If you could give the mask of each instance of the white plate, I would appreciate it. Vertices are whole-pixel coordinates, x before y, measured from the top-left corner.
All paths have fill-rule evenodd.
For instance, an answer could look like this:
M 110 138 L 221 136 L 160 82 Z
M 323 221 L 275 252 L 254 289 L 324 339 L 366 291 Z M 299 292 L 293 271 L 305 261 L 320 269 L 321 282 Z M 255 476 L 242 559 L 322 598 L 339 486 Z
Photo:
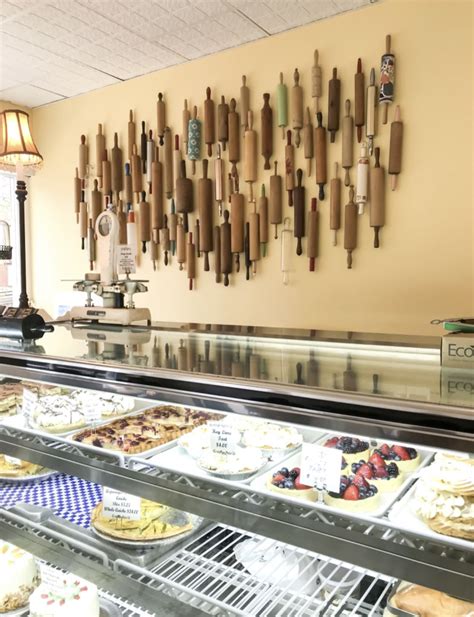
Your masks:
M 54 475 L 58 474 L 59 472 L 52 470 L 44 470 L 37 474 L 27 476 L 19 477 L 5 477 L 0 475 L 0 481 L 8 483 L 23 483 L 35 481 L 43 480 Z
M 22 608 L 18 608 L 12 611 L 4 612 L 0 613 L 1 617 L 20 617 L 24 615 L 28 615 L 29 613 L 29 606 L 28 604 Z

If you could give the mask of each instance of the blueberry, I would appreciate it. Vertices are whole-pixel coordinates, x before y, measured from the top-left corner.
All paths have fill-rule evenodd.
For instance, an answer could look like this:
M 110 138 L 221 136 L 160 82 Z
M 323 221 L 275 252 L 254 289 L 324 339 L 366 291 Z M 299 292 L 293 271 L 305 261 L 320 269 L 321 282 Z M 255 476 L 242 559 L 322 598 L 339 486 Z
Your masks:
M 289 473 L 289 470 L 285 467 L 283 468 L 281 468 L 280 473 L 286 477 L 288 477 Z
M 293 479 L 293 480 L 297 478 L 298 476 L 298 471 L 294 469 L 289 472 L 289 477 Z
M 357 463 L 352 463 L 351 468 L 351 470 L 355 473 L 357 471 L 358 467 L 359 467 Z
M 294 487 L 294 482 L 290 479 L 288 479 L 284 481 L 284 488 L 291 489 L 295 488 Z
M 410 457 L 410 459 L 415 459 L 417 455 L 416 449 L 412 448 L 406 448 L 407 451 Z
M 378 491 L 378 490 L 375 486 L 372 487 L 373 489 L 375 495 Z
M 401 460 L 401 457 L 399 455 L 395 455 L 394 458 L 394 460 L 399 461 Z

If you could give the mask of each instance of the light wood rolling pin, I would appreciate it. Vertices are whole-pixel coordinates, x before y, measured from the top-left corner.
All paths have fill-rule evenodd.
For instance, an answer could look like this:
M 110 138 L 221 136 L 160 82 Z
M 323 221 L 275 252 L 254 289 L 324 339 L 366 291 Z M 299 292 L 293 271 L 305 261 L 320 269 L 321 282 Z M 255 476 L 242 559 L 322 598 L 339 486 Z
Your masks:
M 117 203 L 118 201 L 119 194 L 123 189 L 123 162 L 122 151 L 118 144 L 118 133 L 114 132 L 114 144 L 111 150 L 111 188 L 116 197 Z
M 244 222 L 245 218 L 244 211 L 244 195 L 238 193 L 232 193 L 231 198 L 231 251 L 234 256 L 236 267 L 236 271 L 240 272 L 240 255 L 244 250 Z
M 186 261 L 186 235 L 181 217 L 178 217 L 177 225 L 176 232 L 177 230 L 176 239 L 176 253 L 177 261 L 179 265 L 179 270 L 183 270 L 183 265 Z
M 228 157 L 232 166 L 231 172 L 234 177 L 237 173 L 237 169 L 236 165 L 240 160 L 240 124 L 239 115 L 236 109 L 236 101 L 233 97 L 230 101 L 228 120 L 229 128 Z
M 375 126 L 376 100 L 377 95 L 375 81 L 375 71 L 372 67 L 370 74 L 370 81 L 367 90 L 366 113 L 366 135 L 368 139 L 368 151 L 371 156 L 373 153 L 373 142 L 376 131 Z
M 170 127 L 165 127 L 164 132 L 164 187 L 166 198 L 171 199 L 173 192 L 174 187 L 173 180 L 173 163 L 172 140 L 172 136 Z
M 83 181 L 81 192 L 81 198 L 79 214 L 79 224 L 81 243 L 81 249 L 84 250 L 85 248 L 85 243 L 88 233 L 88 213 L 87 204 L 85 201 L 85 194 L 84 183 Z
M 264 159 L 264 169 L 266 170 L 271 169 L 270 160 L 273 154 L 273 113 L 269 103 L 270 97 L 270 93 L 264 93 L 263 95 L 264 103 L 261 112 L 261 153 Z
M 374 247 L 379 249 L 379 229 L 384 226 L 385 222 L 385 172 L 384 168 L 380 166 L 380 147 L 375 147 L 375 165 L 370 174 L 370 226 L 374 228 Z
M 102 162 L 104 159 L 106 148 L 105 136 L 103 132 L 103 126 L 99 122 L 98 127 L 98 131 L 96 137 L 96 174 L 99 180 L 99 186 L 102 187 Z
M 204 102 L 204 142 L 206 143 L 208 156 L 211 157 L 212 155 L 212 146 L 215 142 L 215 106 L 214 102 L 211 98 L 211 91 L 210 87 L 206 87 L 206 98 Z
M 297 184 L 293 191 L 294 217 L 294 236 L 297 240 L 296 254 L 301 255 L 303 251 L 302 248 L 302 239 L 305 235 L 305 188 L 302 184 L 302 179 L 303 173 L 302 169 L 298 169 L 296 173 L 297 179 Z
M 393 101 L 394 97 L 395 75 L 395 56 L 391 52 L 391 35 L 386 35 L 386 49 L 381 59 L 381 65 L 379 89 L 379 103 L 382 107 L 382 120 L 383 124 L 387 124 L 388 116 L 388 107 Z
M 189 121 L 188 128 L 188 148 L 187 152 L 188 158 L 192 163 L 192 174 L 194 175 L 196 171 L 196 161 L 200 159 L 201 153 L 201 123 L 197 116 L 197 107 L 194 105 L 192 117 Z
M 89 219 L 88 233 L 87 240 L 88 247 L 89 261 L 90 270 L 93 270 L 94 264 L 96 260 L 96 246 L 95 231 L 94 226 L 91 219 Z
M 194 231 L 194 236 L 195 242 L 196 254 L 198 258 L 201 256 L 200 241 L 200 221 L 198 218 L 195 220 Z
M 91 219 L 94 230 L 96 221 L 103 209 L 103 197 L 101 192 L 98 188 L 98 179 L 94 179 L 93 188 L 91 191 L 91 213 L 90 221 Z
M 241 127 L 244 132 L 247 126 L 248 118 L 248 114 L 250 110 L 250 91 L 247 85 L 247 80 L 246 75 L 242 75 L 242 84 L 240 90 L 240 111 Z
M 231 240 L 231 225 L 229 222 L 229 211 L 225 210 L 223 214 L 224 220 L 220 227 L 221 264 L 221 269 L 224 279 L 224 286 L 229 286 L 229 276 L 232 272 L 232 263 Z
M 119 200 L 117 215 L 119 227 L 119 244 L 127 244 L 127 216 L 125 210 L 124 212 L 123 204 L 122 200 Z
M 389 166 L 388 171 L 391 176 L 391 191 L 395 190 L 397 185 L 397 177 L 401 171 L 402 148 L 403 136 L 403 124 L 401 120 L 400 105 L 395 108 L 394 120 L 391 124 L 389 156 Z
M 79 221 L 79 216 L 81 197 L 82 182 L 79 176 L 79 172 L 76 166 L 76 174 L 74 178 L 74 210 L 77 224 Z
M 319 100 L 322 95 L 322 70 L 319 64 L 319 54 L 318 50 L 314 50 L 314 60 L 312 68 L 312 96 L 315 100 L 315 113 L 318 113 L 319 109 Z
M 163 202 L 163 166 L 159 158 L 159 148 L 156 146 L 154 159 L 152 165 L 152 176 L 151 211 L 151 217 L 152 235 L 155 242 L 157 243 L 159 239 L 159 231 L 163 226 L 164 203 Z
M 170 247 L 172 255 L 175 255 L 176 251 L 177 230 L 178 216 L 176 212 L 175 203 L 173 198 L 171 201 L 171 212 L 169 216 L 169 231 Z
M 217 110 L 217 140 L 221 143 L 223 152 L 225 151 L 229 136 L 228 116 L 229 114 L 229 105 L 226 103 L 224 95 L 221 96 L 221 101 L 218 105 Z
M 322 113 L 318 111 L 317 116 L 318 125 L 315 128 L 315 148 L 316 170 L 316 183 L 319 187 L 319 199 L 324 201 L 324 187 L 327 182 L 327 150 L 326 130 L 322 123 Z
M 102 162 L 102 185 L 104 196 L 109 196 L 112 190 L 111 185 L 111 164 L 107 157 L 107 153 L 106 151 L 104 160 Z
M 82 180 L 86 179 L 88 172 L 88 164 L 89 160 L 88 151 L 88 146 L 86 142 L 86 136 L 82 134 L 80 138 L 79 153 L 79 164 L 78 168 L 79 174 L 79 178 Z
M 175 184 L 180 175 L 181 162 L 182 158 L 180 148 L 179 139 L 179 135 L 175 133 L 174 138 L 173 163 L 173 177 Z
M 269 210 L 269 218 L 270 224 L 275 226 L 274 238 L 278 239 L 278 227 L 282 222 L 282 194 L 283 190 L 282 183 L 282 179 L 277 172 L 277 160 L 274 163 L 274 174 L 270 178 Z
M 358 206 L 358 212 L 361 216 L 364 212 L 364 207 L 368 199 L 368 187 L 369 165 L 369 159 L 367 155 L 367 151 L 365 141 L 361 145 L 361 150 L 357 165 L 357 178 L 355 202 Z
M 311 272 L 315 271 L 316 260 L 319 254 L 319 213 L 317 209 L 317 198 L 311 198 L 311 207 L 308 218 L 308 249 L 307 249 L 309 261 L 309 271 Z
M 311 174 L 312 161 L 314 154 L 314 130 L 313 125 L 311 121 L 311 114 L 308 106 L 306 109 L 306 120 L 303 131 L 304 156 L 307 162 L 307 172 L 308 178 Z
M 142 253 L 146 253 L 147 248 L 147 244 L 151 239 L 151 221 L 150 204 L 146 200 L 146 195 L 145 191 L 142 191 L 141 196 L 141 200 L 139 206 L 139 240 L 141 244 L 142 249 Z
M 336 133 L 339 129 L 340 103 L 340 94 L 341 86 L 340 81 L 337 76 L 337 68 L 333 68 L 332 77 L 329 82 L 328 93 L 328 115 L 327 128 L 330 134 L 330 139 L 331 143 L 335 142 Z
M 198 208 L 200 224 L 200 249 L 204 254 L 204 271 L 210 271 L 209 258 L 209 252 L 213 250 L 213 188 L 212 181 L 208 176 L 208 160 L 204 159 L 202 163 L 203 171 L 203 177 L 198 182 Z
M 160 230 L 160 245 L 161 245 L 164 257 L 164 263 L 166 267 L 169 262 L 170 240 L 170 234 L 169 236 L 170 231 L 168 227 L 167 215 L 165 214 L 163 217 L 163 226 Z
M 132 183 L 132 190 L 136 197 L 138 202 L 138 197 L 142 190 L 142 182 L 141 161 L 139 156 L 137 152 L 137 147 L 135 143 L 133 147 L 133 152 L 131 161 Z
M 357 206 L 354 201 L 354 187 L 351 185 L 349 192 L 349 202 L 345 205 L 344 220 L 344 248 L 347 252 L 347 268 L 352 269 L 352 252 L 357 248 L 357 229 L 358 221 Z
M 295 157 L 294 146 L 292 145 L 291 138 L 292 137 L 291 130 L 287 130 L 287 143 L 285 147 L 285 189 L 288 194 L 288 204 L 290 207 L 293 206 L 293 191 L 295 184 Z
M 124 178 L 124 183 L 125 201 L 127 206 L 133 204 L 133 193 L 132 182 L 131 167 L 130 163 L 126 163 L 124 167 L 125 171 Z
M 188 100 L 184 98 L 184 105 L 182 113 L 182 133 L 181 138 L 185 155 L 187 155 L 188 149 L 188 133 L 189 121 L 191 117 L 190 111 L 188 107 Z
M 166 125 L 166 108 L 165 103 L 163 97 L 163 93 L 158 93 L 157 107 L 157 134 L 159 138 L 159 142 L 162 147 L 164 144 L 164 137 Z
M 346 99 L 345 104 L 345 114 L 342 121 L 342 166 L 345 170 L 345 177 L 344 182 L 345 186 L 350 186 L 350 175 L 349 171 L 353 165 L 353 144 L 354 124 L 352 116 L 350 115 L 351 107 L 350 99 Z
M 356 72 L 354 76 L 354 123 L 357 129 L 357 140 L 359 144 L 362 139 L 362 128 L 365 122 L 365 77 L 362 71 L 362 63 L 361 58 L 358 58 Z
M 248 112 L 248 124 L 244 134 L 244 180 L 249 186 L 249 201 L 254 202 L 253 191 L 253 184 L 257 179 L 257 134 L 253 127 L 253 115 L 251 111 Z
M 218 204 L 218 208 L 219 216 L 222 216 L 223 203 L 224 199 L 224 162 L 221 156 L 221 148 L 219 143 L 217 146 L 217 157 L 214 162 L 215 190 L 215 200 Z
M 336 162 L 334 166 L 334 176 L 331 180 L 330 185 L 330 228 L 333 233 L 333 245 L 337 246 L 337 232 L 341 226 L 341 180 L 338 174 L 338 163 Z
M 184 160 L 181 160 L 180 175 L 176 182 L 176 211 L 181 214 L 183 214 L 183 222 L 185 231 L 188 232 L 188 214 L 193 211 L 193 184 L 192 180 L 186 177 L 186 164 Z
M 127 150 L 128 154 L 128 158 L 131 162 L 133 154 L 133 147 L 136 143 L 136 126 L 133 117 L 133 111 L 131 110 L 129 111 L 128 132 L 128 146 Z
M 249 258 L 252 265 L 252 271 L 254 275 L 257 270 L 257 261 L 260 260 L 260 226 L 259 215 L 255 208 L 255 203 L 254 206 L 254 210 L 249 215 Z
M 220 229 L 219 225 L 216 225 L 213 230 L 213 239 L 214 257 L 214 261 L 215 281 L 220 284 L 222 276 L 221 263 L 221 248 Z
M 261 194 L 259 198 L 258 204 L 259 226 L 259 235 L 261 247 L 261 253 L 264 258 L 266 255 L 266 249 L 268 241 L 268 225 L 269 221 L 268 214 L 268 199 L 265 193 L 265 186 L 263 183 L 261 189 Z
M 153 164 L 155 156 L 155 143 L 153 137 L 153 133 L 151 129 L 150 129 L 148 134 L 147 147 L 146 173 L 146 181 L 148 185 L 148 191 L 151 192 L 152 188 L 152 174 Z
M 287 87 L 283 80 L 283 74 L 284 73 L 280 72 L 280 80 L 277 86 L 277 107 L 278 125 L 282 130 L 282 137 L 284 140 L 286 136 L 285 129 L 288 123 L 288 98 Z
M 146 168 L 147 146 L 147 140 L 146 125 L 143 120 L 141 124 L 142 130 L 140 136 L 140 153 L 142 165 L 142 174 L 146 174 Z
M 304 120 L 303 90 L 299 82 L 300 78 L 298 69 L 295 69 L 294 74 L 294 84 L 292 88 L 291 97 L 292 125 L 295 132 L 295 144 L 298 149 L 301 143 L 300 130 L 303 128 Z

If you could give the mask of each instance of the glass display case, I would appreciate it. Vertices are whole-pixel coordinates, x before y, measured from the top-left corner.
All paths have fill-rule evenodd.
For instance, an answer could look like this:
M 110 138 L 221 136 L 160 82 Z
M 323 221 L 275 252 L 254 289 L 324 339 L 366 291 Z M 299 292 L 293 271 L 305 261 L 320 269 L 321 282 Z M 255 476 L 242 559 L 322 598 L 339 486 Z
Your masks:
M 473 600 L 474 540 L 473 375 L 439 367 L 439 338 L 422 338 L 161 323 L 153 328 L 101 328 L 60 326 L 39 341 L 26 346 L 0 342 L 0 538 L 33 554 L 42 563 L 96 583 L 105 612 L 127 615 L 252 615 L 259 616 L 354 615 L 417 615 L 413 606 L 435 607 L 442 599 L 453 612 Z M 452 599 L 414 587 L 403 587 L 405 581 L 450 595 Z

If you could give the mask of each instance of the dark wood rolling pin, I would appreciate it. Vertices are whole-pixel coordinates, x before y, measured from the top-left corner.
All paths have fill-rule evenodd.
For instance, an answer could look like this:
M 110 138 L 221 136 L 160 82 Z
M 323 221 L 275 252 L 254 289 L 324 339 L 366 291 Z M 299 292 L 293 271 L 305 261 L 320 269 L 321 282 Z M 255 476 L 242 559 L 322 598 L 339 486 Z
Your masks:
M 170 249 L 173 256 L 176 252 L 177 230 L 178 216 L 176 212 L 175 203 L 173 198 L 171 201 L 171 211 L 169 217 L 169 229 Z
M 278 227 L 282 222 L 283 218 L 282 217 L 283 210 L 282 209 L 282 179 L 277 172 L 277 160 L 274 163 L 274 174 L 270 178 L 269 210 L 269 218 L 270 224 L 275 226 L 274 238 L 278 239 Z
M 92 219 L 89 219 L 88 233 L 87 240 L 88 247 L 89 261 L 90 270 L 93 270 L 94 264 L 96 260 L 96 242 L 95 229 L 93 224 Z
M 241 123 L 241 127 L 244 132 L 246 128 L 248 120 L 248 114 L 250 110 L 250 91 L 247 85 L 247 80 L 246 75 L 242 75 L 242 84 L 240 90 L 240 107 L 241 111 L 240 113 Z
M 96 174 L 99 180 L 99 186 L 102 187 L 102 162 L 104 159 L 106 148 L 105 136 L 103 132 L 103 126 L 99 122 L 98 127 L 98 131 L 96 137 Z
M 211 91 L 210 87 L 206 87 L 206 98 L 204 102 L 204 141 L 207 145 L 207 151 L 210 158 L 212 155 L 212 146 L 215 142 L 215 106 L 214 102 L 211 98 Z
M 140 136 L 140 152 L 142 167 L 142 174 L 146 174 L 146 169 L 147 147 L 147 140 L 146 125 L 144 121 L 142 121 L 141 126 L 142 130 Z
M 384 168 L 380 166 L 380 147 L 375 147 L 375 165 L 370 174 L 370 226 L 374 228 L 374 247 L 377 248 L 380 246 L 379 241 L 379 229 L 384 226 L 385 222 L 385 172 Z
M 273 154 L 273 113 L 269 103 L 270 97 L 270 93 L 264 93 L 263 95 L 264 103 L 261 112 L 261 153 L 264 159 L 264 169 L 271 169 L 270 160 Z
M 194 198 L 193 193 L 193 184 L 192 180 L 186 177 L 186 164 L 184 160 L 181 161 L 180 176 L 176 182 L 176 212 L 183 214 L 183 222 L 185 231 L 188 232 L 188 214 L 192 212 L 194 204 L 193 201 Z
M 118 144 L 118 134 L 116 131 L 114 134 L 114 145 L 111 150 L 111 188 L 115 195 L 117 200 L 118 200 L 119 193 L 123 190 L 123 160 L 122 151 Z
M 221 246 L 220 229 L 219 225 L 216 225 L 213 230 L 213 239 L 214 257 L 214 261 L 215 281 L 220 284 L 222 276 L 221 261 Z
M 173 179 L 175 184 L 180 175 L 180 170 L 182 157 L 181 154 L 179 142 L 179 135 L 175 133 L 174 138 L 173 161 Z
M 146 253 L 147 248 L 147 244 L 151 239 L 151 219 L 150 204 L 146 200 L 146 195 L 145 191 L 142 191 L 141 196 L 141 200 L 139 206 L 139 224 L 140 240 L 142 248 L 142 252 Z
M 209 258 L 209 252 L 213 250 L 213 188 L 212 181 L 208 176 L 208 160 L 204 158 L 202 163 L 203 171 L 203 177 L 198 182 L 198 206 L 200 226 L 200 249 L 204 254 L 204 271 L 210 271 Z
M 191 117 L 190 111 L 188 107 L 188 100 L 184 98 L 184 105 L 182 113 L 182 133 L 181 138 L 183 145 L 185 156 L 188 151 L 188 135 L 189 121 Z
M 370 81 L 367 90 L 366 113 L 366 135 L 368 139 L 368 151 L 371 156 L 373 153 L 373 142 L 376 131 L 376 122 L 375 118 L 376 110 L 376 99 L 377 95 L 375 81 L 375 71 L 372 67 L 370 74 Z
M 148 133 L 147 146 L 146 174 L 146 181 L 148 185 L 148 191 L 151 192 L 152 188 L 152 170 L 153 164 L 155 157 L 155 143 L 153 137 L 153 131 L 150 129 Z
M 341 86 L 340 81 L 337 76 L 337 68 L 333 68 L 332 77 L 329 82 L 328 93 L 328 115 L 327 128 L 330 134 L 330 139 L 331 143 L 335 142 L 336 133 L 339 129 L 340 103 L 340 94 Z
M 124 183 L 125 201 L 127 206 L 133 204 L 133 191 L 132 182 L 131 167 L 130 163 L 126 163 L 124 167 L 125 171 L 124 176 Z
M 102 185 L 104 196 L 109 196 L 112 190 L 111 185 L 111 164 L 107 157 L 107 152 L 106 150 L 104 159 L 102 162 Z
M 174 186 L 173 185 L 173 166 L 172 135 L 170 127 L 165 127 L 164 132 L 164 186 L 165 194 L 168 199 L 172 198 Z
M 155 153 L 152 165 L 152 177 L 151 210 L 151 218 L 152 236 L 154 241 L 158 243 L 159 237 L 159 231 L 163 225 L 164 204 L 163 201 L 163 166 L 159 158 L 159 148 L 155 146 Z
M 132 190 L 136 197 L 138 202 L 138 197 L 142 190 L 142 179 L 141 162 L 140 157 L 137 152 L 137 147 L 135 143 L 133 147 L 133 152 L 131 162 L 132 188 Z
M 194 231 L 194 236 L 195 242 L 196 254 L 198 258 L 201 256 L 200 241 L 201 234 L 200 233 L 200 222 L 198 218 L 195 220 Z
M 250 229 L 249 222 L 246 222 L 244 226 L 244 258 L 246 273 L 246 280 L 250 280 L 251 263 L 250 256 Z
M 221 101 L 218 105 L 217 110 L 217 140 L 221 143 L 223 152 L 225 151 L 229 136 L 229 128 L 228 124 L 229 106 L 225 100 L 225 96 L 221 95 Z
M 319 187 L 319 199 L 324 201 L 324 187 L 327 181 L 327 168 L 326 135 L 326 130 L 322 123 L 322 113 L 318 111 L 317 116 L 318 125 L 315 128 L 315 140 L 314 138 L 315 146 L 316 170 L 316 183 Z
M 244 222 L 245 218 L 244 211 L 244 195 L 240 193 L 236 192 L 231 194 L 231 251 L 234 256 L 236 267 L 236 271 L 240 272 L 240 255 L 244 250 Z
M 314 50 L 314 62 L 312 68 L 312 96 L 315 100 L 315 113 L 318 113 L 319 109 L 319 100 L 322 95 L 322 70 L 319 64 L 319 55 L 318 50 Z
M 131 162 L 133 154 L 133 147 L 136 143 L 136 126 L 133 117 L 133 111 L 131 110 L 129 111 L 128 132 L 128 146 L 127 150 L 128 154 L 128 158 Z
M 79 149 L 79 163 L 78 167 L 79 177 L 82 180 L 86 179 L 88 172 L 88 165 L 89 161 L 88 146 L 86 142 L 86 136 L 81 134 Z
M 361 58 L 358 58 L 356 72 L 354 76 L 354 123 L 357 129 L 357 140 L 360 144 L 362 137 L 362 128 L 365 122 L 365 77 L 362 71 L 362 65 Z
M 344 182 L 345 186 L 350 186 L 350 175 L 349 171 L 353 165 L 353 134 L 354 124 L 353 119 L 350 113 L 351 104 L 349 99 L 346 99 L 345 104 L 345 114 L 342 121 L 342 166 L 345 170 L 345 178 Z
M 294 147 L 291 141 L 291 130 L 287 130 L 287 143 L 285 147 L 285 189 L 288 194 L 288 204 L 290 207 L 293 206 L 293 191 L 295 184 L 295 156 Z
M 302 179 L 303 173 L 302 169 L 298 169 L 296 173 L 297 179 L 297 184 L 293 191 L 294 217 L 294 236 L 297 240 L 296 254 L 301 255 L 303 251 L 302 248 L 302 239 L 305 235 L 305 188 L 302 184 Z
M 179 270 L 183 271 L 183 265 L 186 261 L 186 235 L 185 231 L 181 217 L 178 217 L 177 221 L 176 234 L 176 255 L 177 261 L 179 265 Z
M 307 172 L 308 178 L 311 174 L 312 161 L 314 154 L 314 130 L 313 125 L 311 121 L 311 114 L 308 106 L 306 109 L 306 121 L 303 128 L 303 136 L 304 152 L 304 156 L 307 162 Z
M 260 251 L 260 226 L 259 215 L 255 208 L 255 203 L 254 205 L 254 209 L 249 215 L 249 220 L 248 224 L 249 228 L 248 234 L 249 238 L 249 258 L 252 265 L 252 271 L 254 275 L 257 270 L 257 261 L 259 261 L 261 256 Z
M 194 175 L 196 171 L 196 161 L 200 159 L 201 153 L 201 121 L 197 117 L 197 106 L 194 106 L 192 116 L 189 121 L 188 126 L 188 147 L 187 152 L 188 158 L 192 163 L 192 174 Z
M 101 192 L 98 188 L 98 179 L 94 179 L 93 188 L 91 191 L 91 215 L 90 219 L 92 223 L 93 228 L 95 229 L 95 224 L 98 217 L 103 209 L 103 197 Z
M 220 226 L 220 236 L 221 258 L 221 271 L 224 278 L 224 286 L 229 286 L 229 276 L 232 272 L 232 263 L 231 240 L 231 225 L 229 222 L 229 211 L 225 210 L 223 214 L 224 218 L 224 222 Z
M 79 224 L 81 243 L 81 249 L 84 250 L 85 248 L 85 243 L 88 233 L 88 213 L 87 204 L 85 200 L 85 194 L 84 181 L 82 182 L 81 197 L 79 213 Z
M 170 241 L 170 237 L 169 233 L 170 231 L 168 227 L 167 215 L 164 213 L 163 220 L 163 226 L 160 230 L 160 243 L 163 253 L 165 266 L 167 266 L 169 262 Z
M 166 126 L 166 110 L 165 103 L 163 98 L 163 94 L 161 92 L 158 94 L 157 107 L 157 133 L 159 140 L 160 145 L 164 146 L 164 133 Z
M 383 124 L 387 124 L 388 116 L 388 106 L 393 102 L 394 96 L 395 74 L 395 56 L 391 52 L 391 35 L 386 35 L 386 49 L 381 59 L 381 65 L 379 89 L 379 105 L 382 106 L 382 118 Z
M 397 177 L 401 171 L 402 148 L 403 136 L 403 124 L 401 120 L 400 105 L 395 108 L 394 120 L 391 124 L 389 156 L 389 162 L 388 171 L 391 176 L 391 191 L 395 190 L 397 185 Z
M 311 272 L 315 271 L 316 260 L 319 254 L 319 213 L 317 209 L 317 198 L 311 198 L 311 207 L 308 218 L 308 247 L 309 269 Z
M 338 175 L 338 163 L 336 162 L 334 166 L 334 176 L 331 180 L 330 185 L 330 228 L 333 233 L 333 245 L 337 246 L 337 232 L 341 226 L 341 180 Z
M 300 77 L 298 69 L 295 69 L 294 74 L 294 84 L 292 88 L 291 97 L 292 126 L 295 132 L 295 144 L 298 149 L 301 142 L 300 132 L 303 127 L 304 121 L 303 89 L 300 84 Z
M 117 211 L 117 216 L 119 228 L 119 241 L 118 239 L 119 244 L 127 244 L 127 217 L 122 200 L 119 200 Z
M 218 205 L 219 216 L 222 216 L 222 212 L 224 197 L 224 162 L 221 156 L 221 148 L 219 144 L 217 146 L 217 157 L 214 162 L 215 191 L 215 200 Z
M 79 172 L 76 166 L 76 174 L 74 178 L 74 210 L 77 224 L 79 221 L 79 215 L 81 198 L 82 182 L 81 178 L 79 176 Z
M 249 201 L 254 202 L 253 191 L 253 184 L 257 179 L 257 134 L 253 127 L 253 115 L 251 111 L 249 111 L 248 123 L 244 135 L 244 180 L 249 186 Z
M 357 235 L 358 215 L 357 206 L 354 200 L 354 188 L 351 184 L 349 192 L 349 202 L 345 205 L 344 220 L 344 248 L 347 252 L 347 268 L 352 269 L 352 254 L 357 246 Z
M 266 255 L 266 249 L 268 241 L 268 225 L 269 221 L 268 214 L 268 199 L 265 193 L 265 186 L 263 183 L 261 189 L 261 194 L 259 198 L 258 206 L 259 222 L 259 234 L 261 249 L 262 256 L 265 257 Z
M 240 124 L 239 115 L 236 109 L 236 101 L 233 97 L 230 101 L 228 120 L 229 127 L 228 156 L 232 166 L 231 174 L 235 176 L 237 172 L 236 164 L 240 161 Z

